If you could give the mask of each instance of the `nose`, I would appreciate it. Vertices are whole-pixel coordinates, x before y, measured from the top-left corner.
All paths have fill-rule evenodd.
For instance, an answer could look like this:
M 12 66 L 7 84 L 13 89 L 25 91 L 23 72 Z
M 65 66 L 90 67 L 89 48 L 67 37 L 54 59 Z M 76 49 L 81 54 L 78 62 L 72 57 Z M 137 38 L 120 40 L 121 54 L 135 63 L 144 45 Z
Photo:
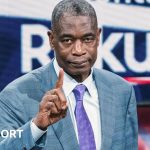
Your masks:
M 84 50 L 82 41 L 78 39 L 78 40 L 75 41 L 74 46 L 72 52 L 73 55 L 80 55 L 78 56 L 85 54 L 85 50 Z

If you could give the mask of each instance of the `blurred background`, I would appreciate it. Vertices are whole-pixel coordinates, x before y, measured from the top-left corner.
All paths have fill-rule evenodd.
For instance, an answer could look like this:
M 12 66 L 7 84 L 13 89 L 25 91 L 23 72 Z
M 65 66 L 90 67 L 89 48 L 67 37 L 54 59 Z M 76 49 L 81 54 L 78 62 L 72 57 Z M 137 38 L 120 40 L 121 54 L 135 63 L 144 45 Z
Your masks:
M 102 28 L 102 32 L 101 36 L 100 45 L 98 49 L 98 58 L 94 66 L 100 69 L 104 68 L 121 76 L 134 85 L 137 101 L 139 128 L 139 150 L 150 150 L 150 0 L 86 0 L 91 3 L 95 9 L 98 17 L 99 28 Z M 54 7 L 60 0 L 31 0 L 33 1 L 25 0 L 0 0 L 0 91 L 9 83 L 20 76 L 34 69 L 46 64 L 54 58 L 54 54 L 49 45 L 47 32 L 51 25 L 51 13 Z

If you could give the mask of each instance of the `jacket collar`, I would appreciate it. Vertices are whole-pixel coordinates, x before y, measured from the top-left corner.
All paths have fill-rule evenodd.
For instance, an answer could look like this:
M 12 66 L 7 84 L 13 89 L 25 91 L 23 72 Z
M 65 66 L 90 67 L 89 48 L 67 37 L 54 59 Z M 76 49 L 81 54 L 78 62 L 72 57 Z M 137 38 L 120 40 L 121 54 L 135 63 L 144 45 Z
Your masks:
M 102 80 L 105 78 L 105 74 L 101 73 L 103 72 L 97 69 L 94 69 L 94 77 L 98 93 L 98 95 L 100 106 L 101 124 L 102 139 L 101 144 L 102 142 L 101 148 L 102 150 L 106 148 L 107 146 L 107 149 L 111 149 L 112 141 L 112 137 L 114 132 L 115 124 L 115 104 L 114 99 L 113 88 L 111 84 L 109 84 L 109 82 Z

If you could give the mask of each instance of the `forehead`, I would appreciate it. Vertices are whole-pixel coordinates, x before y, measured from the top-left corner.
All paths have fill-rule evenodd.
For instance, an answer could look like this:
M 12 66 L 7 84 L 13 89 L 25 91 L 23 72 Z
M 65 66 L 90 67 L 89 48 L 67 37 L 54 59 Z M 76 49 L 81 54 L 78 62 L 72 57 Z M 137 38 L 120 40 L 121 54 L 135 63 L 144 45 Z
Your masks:
M 93 24 L 92 21 L 92 19 L 88 16 L 73 16 L 68 14 L 64 14 L 61 18 L 59 24 L 60 33 L 66 33 L 70 32 L 68 33 L 78 32 L 82 33 L 83 32 L 91 32 L 93 31 L 94 33 L 94 28 L 92 24 Z

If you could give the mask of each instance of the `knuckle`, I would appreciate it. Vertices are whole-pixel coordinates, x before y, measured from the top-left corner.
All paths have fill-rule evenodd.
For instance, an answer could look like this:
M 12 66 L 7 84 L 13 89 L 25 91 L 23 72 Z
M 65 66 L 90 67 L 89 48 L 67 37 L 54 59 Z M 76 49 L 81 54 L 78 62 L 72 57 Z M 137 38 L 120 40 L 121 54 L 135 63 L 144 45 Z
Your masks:
M 44 94 L 47 95 L 51 95 L 55 94 L 55 89 L 53 89 L 48 91 Z
M 61 106 L 65 109 L 67 107 L 67 103 L 66 99 L 63 99 L 61 102 Z
M 51 91 L 48 91 L 44 94 L 47 95 L 51 94 Z
M 41 102 L 39 105 L 40 110 L 43 106 L 43 103 Z
M 47 106 L 48 104 L 51 108 L 55 106 L 56 105 L 52 102 L 48 102 Z
M 57 95 L 53 95 L 53 99 L 55 100 L 56 99 L 57 101 L 58 97 Z
M 57 95 L 45 95 L 42 100 L 44 102 L 50 101 L 53 102 L 58 99 Z
M 48 95 L 44 95 L 42 99 L 42 103 L 43 102 L 47 101 L 48 97 Z

